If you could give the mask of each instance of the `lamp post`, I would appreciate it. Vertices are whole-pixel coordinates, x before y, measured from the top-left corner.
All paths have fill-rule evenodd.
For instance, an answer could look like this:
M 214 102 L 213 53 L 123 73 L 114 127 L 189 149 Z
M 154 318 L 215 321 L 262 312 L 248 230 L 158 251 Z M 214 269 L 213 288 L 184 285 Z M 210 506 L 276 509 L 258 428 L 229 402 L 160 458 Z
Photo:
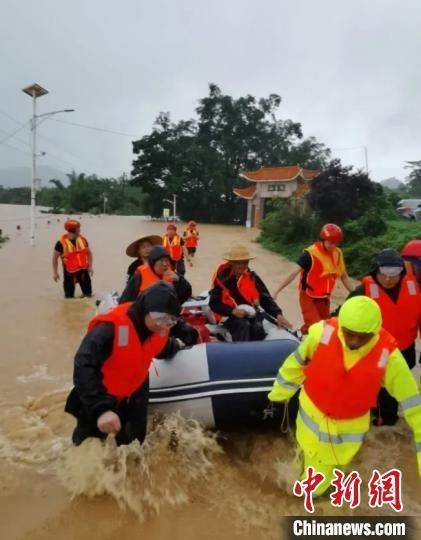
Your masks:
M 32 170 L 31 193 L 30 220 L 30 244 L 35 245 L 35 221 L 36 199 L 36 160 L 37 156 L 36 151 L 36 134 L 37 120 L 41 118 L 45 119 L 53 115 L 65 112 L 74 112 L 74 109 L 65 109 L 51 112 L 40 115 L 36 115 L 36 99 L 44 95 L 48 94 L 48 91 L 44 88 L 37 84 L 33 84 L 30 86 L 26 87 L 21 91 L 33 98 L 33 113 L 30 122 L 30 129 L 32 133 Z
M 173 205 L 173 217 L 175 220 L 176 216 L 176 201 L 177 195 L 175 194 L 173 194 L 173 199 L 172 201 L 168 199 L 163 199 L 164 202 L 167 202 Z

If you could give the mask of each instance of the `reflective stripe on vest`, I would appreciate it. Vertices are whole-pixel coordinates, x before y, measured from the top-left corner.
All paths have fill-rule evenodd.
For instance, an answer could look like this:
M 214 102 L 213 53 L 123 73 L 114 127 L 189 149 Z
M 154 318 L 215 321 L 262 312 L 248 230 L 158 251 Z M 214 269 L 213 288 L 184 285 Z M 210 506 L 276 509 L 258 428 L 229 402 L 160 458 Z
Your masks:
M 305 366 L 308 362 L 308 360 L 303 358 L 300 353 L 298 349 L 296 349 L 293 354 L 293 355 L 296 360 L 301 366 Z
M 60 242 L 63 247 L 63 252 L 61 256 L 64 266 L 67 272 L 72 273 L 88 268 L 88 260 L 87 251 L 88 245 L 86 240 L 82 235 L 78 235 L 75 240 L 75 244 L 70 240 L 68 234 L 64 234 L 60 239 Z
M 325 432 L 321 432 L 317 423 L 300 407 L 299 409 L 299 413 L 303 422 L 309 430 L 313 432 L 313 434 L 317 436 L 320 442 L 331 443 L 335 444 L 354 443 L 362 443 L 364 439 L 365 433 L 344 433 L 337 435 L 330 434 Z
M 103 377 L 102 382 L 109 394 L 120 399 L 128 397 L 142 385 L 148 376 L 148 370 L 154 356 L 161 352 L 168 340 L 168 333 L 162 337 L 158 332 L 153 334 L 143 342 L 140 341 L 137 331 L 127 313 L 133 303 L 127 303 L 117 306 L 107 313 L 96 316 L 90 322 L 88 326 L 88 333 L 100 322 L 112 323 L 114 327 L 114 337 L 111 355 L 106 359 L 101 369 Z
M 419 406 L 421 406 L 421 394 L 420 394 L 413 396 L 404 400 L 400 402 L 400 405 L 403 411 L 406 411 L 412 408 Z
M 421 442 L 417 442 L 416 445 L 416 452 L 419 453 L 421 452 Z
M 185 238 L 185 243 L 186 247 L 196 247 L 198 243 L 198 239 L 199 233 L 194 229 L 186 229 L 183 234 Z
M 170 239 L 166 233 L 163 238 L 163 247 L 169 252 L 170 256 L 173 261 L 178 261 L 183 257 L 183 253 L 181 244 L 181 240 L 180 235 L 176 234 Z
M 129 343 L 129 327 L 125 325 L 123 326 L 119 326 L 117 327 L 118 333 L 117 343 L 118 347 L 127 347 Z
M 297 390 L 301 387 L 300 386 L 294 383 L 286 381 L 279 373 L 276 378 L 276 380 L 279 385 L 280 386 L 287 389 Z
M 376 405 L 378 393 L 382 385 L 387 362 L 391 351 L 396 348 L 396 342 L 385 330 L 381 329 L 377 341 L 370 351 L 349 369 L 345 368 L 343 347 L 338 335 L 338 323 L 336 318 L 323 323 L 334 328 L 334 332 L 330 332 L 330 339 L 326 342 L 320 341 L 314 352 L 310 362 L 304 369 L 305 374 L 304 389 L 309 397 L 318 409 L 331 418 L 339 420 L 356 418 L 363 415 Z
M 317 242 L 305 250 L 310 255 L 312 263 L 306 277 L 307 287 L 305 292 L 310 296 L 316 298 L 329 296 L 332 292 L 337 278 L 343 269 L 342 258 L 342 251 L 336 246 L 332 252 L 325 252 L 322 242 Z
M 377 283 L 374 280 L 372 276 L 366 276 L 361 280 L 363 285 L 365 294 L 376 301 L 380 308 L 382 314 L 383 326 L 397 341 L 399 350 L 404 350 L 413 344 L 417 336 L 419 323 L 421 319 L 421 295 L 416 281 L 413 276 L 404 275 L 401 281 L 399 294 L 395 303 L 387 292 Z

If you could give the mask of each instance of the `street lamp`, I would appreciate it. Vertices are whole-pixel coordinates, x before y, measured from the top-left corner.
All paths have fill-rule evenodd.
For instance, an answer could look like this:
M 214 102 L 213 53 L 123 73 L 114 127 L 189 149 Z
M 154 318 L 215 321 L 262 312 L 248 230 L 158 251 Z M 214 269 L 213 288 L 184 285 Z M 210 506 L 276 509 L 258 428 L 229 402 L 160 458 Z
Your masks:
M 35 220 L 36 198 L 36 160 L 37 156 L 36 151 L 36 135 L 37 119 L 46 119 L 53 115 L 66 112 L 74 112 L 74 109 L 67 109 L 54 111 L 40 115 L 36 115 L 36 99 L 44 95 L 49 94 L 47 90 L 37 84 L 34 84 L 21 90 L 26 94 L 33 98 L 33 113 L 30 122 L 30 129 L 32 133 L 32 170 L 31 193 L 30 225 L 30 244 L 34 246 L 35 240 Z
M 173 205 L 173 217 L 175 220 L 176 216 L 176 201 L 177 195 L 175 194 L 173 194 L 173 199 L 172 201 L 168 199 L 163 199 L 164 202 L 167 202 Z

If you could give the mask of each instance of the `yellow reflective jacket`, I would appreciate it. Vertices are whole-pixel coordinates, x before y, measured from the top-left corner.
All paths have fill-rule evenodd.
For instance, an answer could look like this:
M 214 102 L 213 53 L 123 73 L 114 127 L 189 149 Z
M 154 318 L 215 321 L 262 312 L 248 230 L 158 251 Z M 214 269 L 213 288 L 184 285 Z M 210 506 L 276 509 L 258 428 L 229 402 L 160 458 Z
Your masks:
M 334 420 L 328 417 L 317 408 L 302 388 L 299 399 L 300 407 L 297 422 L 297 440 L 302 449 L 309 455 L 318 456 L 326 463 L 341 465 L 347 465 L 358 451 L 370 426 L 370 413 L 351 420 Z M 389 357 L 384 376 L 383 386 L 400 404 L 406 420 L 414 434 L 416 445 L 419 472 L 421 477 L 421 396 L 417 384 L 400 351 L 396 348 Z M 305 378 L 304 367 L 311 359 L 322 337 L 324 323 L 321 321 L 311 326 L 307 337 L 285 361 L 281 367 L 272 389 L 268 396 L 271 401 L 280 402 L 289 400 L 302 385 Z M 366 345 L 354 352 L 344 347 L 344 357 L 345 367 L 349 369 L 370 351 L 376 342 L 376 337 Z M 344 345 L 340 332 L 339 337 Z

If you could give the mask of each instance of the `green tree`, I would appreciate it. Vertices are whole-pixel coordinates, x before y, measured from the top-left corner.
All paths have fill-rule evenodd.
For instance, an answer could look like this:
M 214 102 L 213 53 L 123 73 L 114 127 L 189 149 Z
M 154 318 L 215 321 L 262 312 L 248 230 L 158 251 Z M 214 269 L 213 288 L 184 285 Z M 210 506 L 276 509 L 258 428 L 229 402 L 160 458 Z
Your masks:
M 223 93 L 217 85 L 210 84 L 209 95 L 199 100 L 196 118 L 172 124 L 169 113 L 160 113 L 150 134 L 133 143 L 133 151 L 137 157 L 133 164 L 133 184 L 141 186 L 150 197 L 151 214 L 161 214 L 163 198 L 168 198 L 174 193 L 179 196 L 179 210 L 182 217 L 217 222 L 231 222 L 236 218 L 244 217 L 245 203 L 233 194 L 233 188 L 240 183 L 238 176 L 241 171 L 267 165 L 289 165 L 299 163 L 307 167 L 320 167 L 326 160 L 330 152 L 313 138 L 303 139 L 301 124 L 288 120 L 277 120 L 275 114 L 281 103 L 281 97 L 273 93 L 267 98 L 258 99 L 249 95 L 236 99 Z
M 368 176 L 361 171 L 354 172 L 352 167 L 343 166 L 339 160 L 333 160 L 325 170 L 312 180 L 308 199 L 311 207 L 322 221 L 342 224 L 346 221 L 357 219 L 370 209 L 382 213 L 387 210 L 392 210 L 392 206 L 381 185 L 370 180 Z
M 408 176 L 408 182 L 407 187 L 409 195 L 416 198 L 421 198 L 421 161 L 407 161 L 406 164 L 406 168 L 411 170 Z

